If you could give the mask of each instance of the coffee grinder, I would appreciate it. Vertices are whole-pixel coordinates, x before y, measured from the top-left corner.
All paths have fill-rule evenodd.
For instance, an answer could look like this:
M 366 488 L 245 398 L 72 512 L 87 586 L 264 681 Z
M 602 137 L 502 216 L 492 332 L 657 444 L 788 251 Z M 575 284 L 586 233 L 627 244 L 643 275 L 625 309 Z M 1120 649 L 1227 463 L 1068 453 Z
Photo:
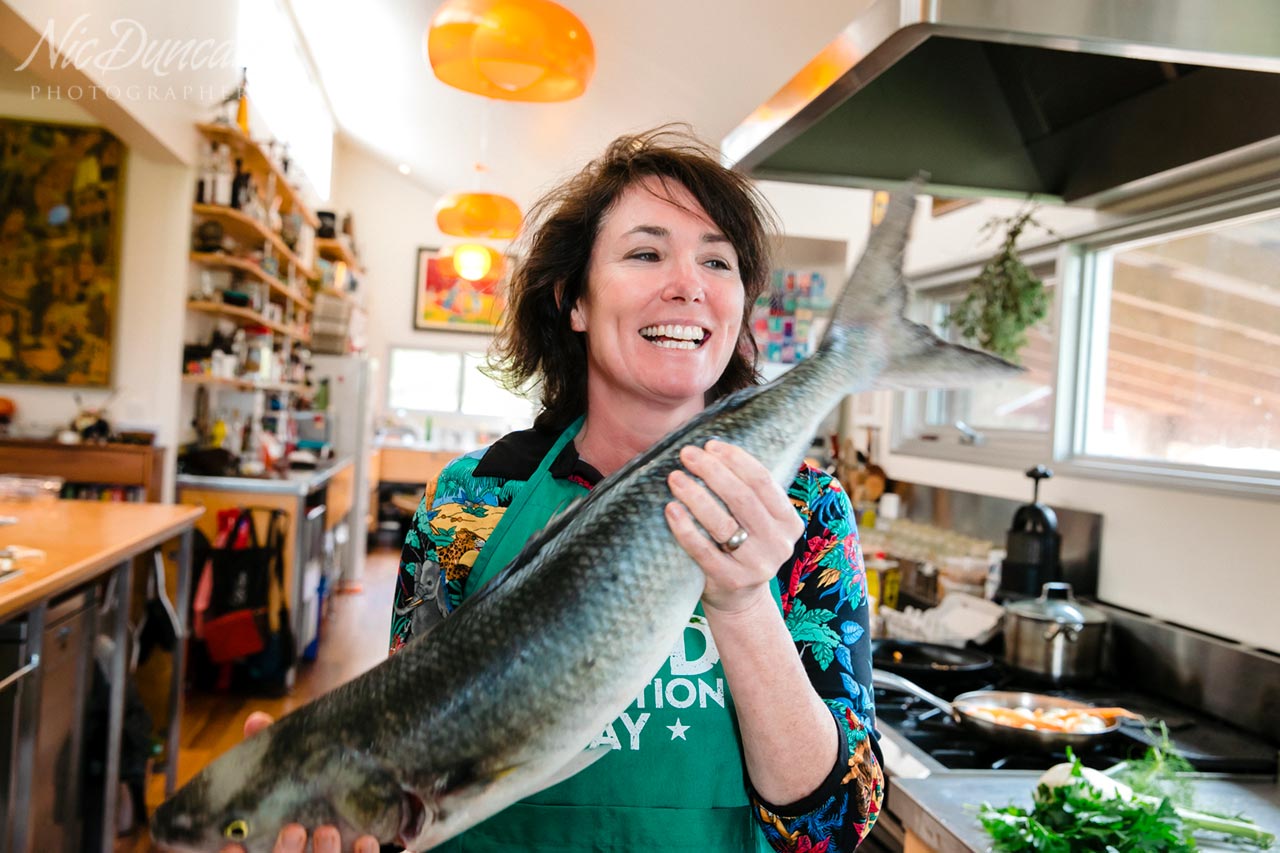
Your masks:
M 1061 538 L 1056 514 L 1052 508 L 1038 501 L 1039 481 L 1053 477 L 1053 471 L 1041 464 L 1025 472 L 1034 482 L 1032 503 L 1018 508 L 1007 535 L 1006 556 L 1002 564 L 999 596 L 1006 600 L 1038 596 L 1044 583 L 1063 580 L 1060 559 Z

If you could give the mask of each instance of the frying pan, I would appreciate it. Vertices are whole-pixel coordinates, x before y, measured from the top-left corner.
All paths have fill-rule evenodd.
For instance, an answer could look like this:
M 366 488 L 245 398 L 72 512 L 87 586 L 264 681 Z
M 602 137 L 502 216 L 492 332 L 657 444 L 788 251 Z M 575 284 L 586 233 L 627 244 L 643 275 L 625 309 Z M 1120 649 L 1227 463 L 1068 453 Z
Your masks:
M 932 705 L 955 720 L 961 727 L 1008 746 L 1020 749 L 1038 751 L 1059 751 L 1068 746 L 1078 749 L 1089 748 L 1119 729 L 1118 719 L 1114 719 L 1105 729 L 1095 732 L 1059 732 L 1036 729 L 1026 729 L 994 723 L 975 715 L 972 710 L 979 707 L 1062 709 L 1090 710 L 1092 706 L 1081 702 L 1040 694 L 1010 691 L 979 691 L 964 693 L 949 703 L 906 679 L 892 673 L 875 670 L 872 675 L 875 687 L 909 693 Z
M 957 678 L 976 674 L 991 668 L 994 662 L 990 655 L 975 649 L 966 649 L 928 643 L 890 639 L 874 640 L 871 647 L 874 669 L 897 673 L 921 681 L 936 683 L 945 683 Z

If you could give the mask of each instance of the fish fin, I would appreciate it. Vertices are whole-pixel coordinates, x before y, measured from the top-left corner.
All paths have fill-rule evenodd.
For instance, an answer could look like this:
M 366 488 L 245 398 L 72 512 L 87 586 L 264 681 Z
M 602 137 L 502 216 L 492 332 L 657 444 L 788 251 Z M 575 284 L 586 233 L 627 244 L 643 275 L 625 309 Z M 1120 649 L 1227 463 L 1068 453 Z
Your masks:
M 870 386 L 875 389 L 905 389 L 959 386 L 1018 375 L 1023 369 L 993 355 L 963 345 L 950 343 L 937 336 L 927 327 L 906 318 L 906 307 L 909 297 L 903 263 L 915 210 L 915 196 L 923 190 L 925 176 L 920 174 L 902 191 L 892 193 L 884 220 L 872 230 L 867 245 L 846 286 L 849 293 L 837 302 L 832 322 L 837 327 L 871 326 L 883 329 L 888 338 L 889 358 L 885 369 Z
M 891 354 L 886 370 L 872 383 L 872 388 L 899 390 L 960 386 L 1021 375 L 1026 370 L 996 356 L 970 347 L 945 341 L 925 326 L 902 318 L 892 330 Z
M 544 790 L 568 779 L 585 769 L 612 751 L 612 747 L 602 745 L 589 747 L 577 753 L 564 765 L 548 777 L 540 786 L 538 790 Z
M 595 762 L 613 749 L 607 746 L 591 746 L 577 753 L 560 768 L 547 777 L 546 781 L 540 782 L 540 790 L 566 780 Z M 493 780 L 502 779 L 528 766 L 526 762 L 499 769 L 490 775 Z

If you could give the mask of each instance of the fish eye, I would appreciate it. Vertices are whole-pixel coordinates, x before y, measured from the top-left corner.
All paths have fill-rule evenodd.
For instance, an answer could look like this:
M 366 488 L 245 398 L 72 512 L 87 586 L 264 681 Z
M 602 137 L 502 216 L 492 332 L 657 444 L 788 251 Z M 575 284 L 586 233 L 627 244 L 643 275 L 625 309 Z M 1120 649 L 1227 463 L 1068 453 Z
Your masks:
M 248 836 L 249 830 L 249 825 L 244 819 L 237 819 L 228 824 L 225 828 L 223 833 L 226 838 L 233 841 L 242 841 Z

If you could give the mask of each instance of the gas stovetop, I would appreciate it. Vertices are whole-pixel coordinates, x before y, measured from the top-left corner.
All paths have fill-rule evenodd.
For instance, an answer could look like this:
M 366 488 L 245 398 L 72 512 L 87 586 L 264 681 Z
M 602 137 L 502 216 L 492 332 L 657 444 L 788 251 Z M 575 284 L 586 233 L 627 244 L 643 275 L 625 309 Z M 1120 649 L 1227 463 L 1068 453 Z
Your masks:
M 1069 698 L 1102 707 L 1121 706 L 1152 720 L 1164 720 L 1173 746 L 1200 772 L 1261 775 L 1276 778 L 1278 762 L 1277 749 L 1259 738 L 1175 703 L 1104 683 L 1078 688 L 1050 688 L 1003 673 L 989 680 L 973 680 L 944 687 L 922 685 L 950 701 L 963 692 L 978 690 L 1020 690 Z M 934 707 L 910 695 L 877 689 L 875 695 L 878 727 L 887 727 L 946 769 L 1042 770 L 1066 760 L 1065 754 L 1012 751 L 1008 747 L 960 726 Z M 1129 758 L 1142 756 L 1153 737 L 1141 723 L 1125 721 L 1115 735 L 1103 738 L 1087 750 L 1075 750 L 1087 767 L 1104 768 Z

